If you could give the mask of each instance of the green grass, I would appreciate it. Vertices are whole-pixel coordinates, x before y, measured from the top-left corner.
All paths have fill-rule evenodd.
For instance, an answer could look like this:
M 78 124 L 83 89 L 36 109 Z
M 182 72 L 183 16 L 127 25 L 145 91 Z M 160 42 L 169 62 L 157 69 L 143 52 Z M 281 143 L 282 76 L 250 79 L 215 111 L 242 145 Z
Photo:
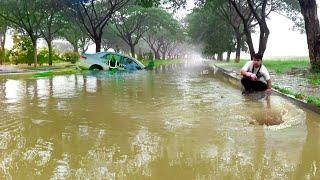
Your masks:
M 307 99 L 307 103 L 310 103 L 315 105 L 319 107 L 320 107 L 320 98 L 314 97 L 307 97 L 306 101 Z
M 69 68 L 62 68 L 58 69 L 46 70 L 40 71 L 41 70 L 43 69 L 38 69 L 39 71 L 34 72 L 13 73 L 6 73 L 0 74 L 0 78 L 7 78 L 9 77 L 14 79 L 25 78 L 31 78 L 48 77 L 58 75 L 68 75 L 72 74 L 83 73 L 82 71 L 75 69 L 77 68 L 71 67 L 67 67 Z
M 307 78 L 309 83 L 315 85 L 320 85 L 320 73 L 314 73 L 316 74 L 309 75 Z
M 16 66 L 19 68 L 29 70 L 43 70 L 58 69 L 62 69 L 68 67 L 75 67 L 75 65 L 68 62 L 64 62 L 60 63 L 54 63 L 53 66 L 45 65 L 40 65 L 42 66 L 38 65 L 37 67 L 31 66 L 29 66 L 25 64 L 20 64 Z
M 310 104 L 317 105 L 315 106 L 320 107 L 320 98 L 312 96 L 307 96 L 302 93 L 296 93 L 292 91 L 287 88 L 283 88 L 278 86 L 279 85 L 273 85 L 273 88 L 281 92 L 282 93 L 293 96 L 297 99 L 304 100 L 308 103 Z
M 67 68 L 63 69 L 53 70 L 53 75 L 66 75 L 75 74 L 79 72 L 80 72 L 80 71 L 74 68 Z
M 306 58 L 288 58 L 284 59 L 265 59 L 264 58 L 263 63 L 267 68 L 270 71 L 282 74 L 287 72 L 291 70 L 296 68 L 299 69 L 305 69 L 309 67 L 310 63 L 308 59 Z M 235 61 L 225 62 L 218 62 L 219 65 L 226 66 L 230 66 L 234 68 L 236 68 L 240 70 L 242 67 L 247 61 L 248 60 L 242 60 L 238 63 L 233 62 Z
M 289 71 L 293 69 L 304 69 L 308 68 L 310 64 L 309 60 L 305 59 L 297 59 L 291 58 L 293 59 L 289 59 L 283 60 L 273 59 L 267 60 L 269 59 L 263 60 L 263 64 L 271 71 L 273 71 L 281 74 Z

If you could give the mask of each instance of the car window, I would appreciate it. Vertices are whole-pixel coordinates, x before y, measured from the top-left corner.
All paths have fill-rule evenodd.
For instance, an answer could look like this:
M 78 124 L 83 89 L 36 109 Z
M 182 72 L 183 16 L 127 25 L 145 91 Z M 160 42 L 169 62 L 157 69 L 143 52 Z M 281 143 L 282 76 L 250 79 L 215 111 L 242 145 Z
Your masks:
M 129 58 L 125 57 L 123 58 L 123 62 L 125 65 L 127 70 L 137 70 L 142 68 L 133 60 Z
M 123 61 L 122 63 L 126 65 L 132 62 L 133 60 L 130 59 L 126 57 L 125 58 L 124 56 Z

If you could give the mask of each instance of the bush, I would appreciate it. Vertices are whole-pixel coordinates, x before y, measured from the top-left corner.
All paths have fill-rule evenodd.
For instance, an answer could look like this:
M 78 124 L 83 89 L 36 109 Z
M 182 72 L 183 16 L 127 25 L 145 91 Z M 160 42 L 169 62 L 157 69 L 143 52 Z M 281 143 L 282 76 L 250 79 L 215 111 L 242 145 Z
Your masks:
M 78 61 L 80 56 L 79 55 L 78 53 L 74 52 L 65 52 L 67 53 L 63 54 L 62 59 L 67 62 L 72 62 L 70 63 L 74 64 Z
M 4 50 L 0 50 L 0 59 L 1 57 L 0 62 L 2 63 L 9 62 L 9 53 L 6 49 Z
M 13 47 L 9 52 L 9 60 L 15 64 L 24 63 L 31 65 L 33 62 L 33 47 L 32 42 L 29 36 L 24 36 L 14 35 L 13 38 L 13 43 L 14 43 Z
M 152 52 L 148 52 L 150 53 L 145 53 L 144 56 L 146 60 L 154 60 L 154 56 Z
M 44 64 L 45 63 L 49 63 L 49 51 L 46 47 L 45 49 L 41 49 L 37 56 L 37 60 L 40 65 Z M 53 50 L 52 53 L 52 62 L 57 62 L 61 59 L 57 53 Z
M 137 58 L 137 59 L 141 61 L 141 60 L 145 59 L 144 58 L 142 54 L 139 54 Z

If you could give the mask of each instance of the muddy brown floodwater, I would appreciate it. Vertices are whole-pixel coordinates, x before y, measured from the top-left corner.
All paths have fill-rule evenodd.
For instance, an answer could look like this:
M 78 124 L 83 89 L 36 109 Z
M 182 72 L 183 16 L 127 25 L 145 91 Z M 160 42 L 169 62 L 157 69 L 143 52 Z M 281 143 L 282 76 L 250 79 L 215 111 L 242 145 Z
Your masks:
M 267 98 L 262 96 L 242 96 L 240 90 L 226 82 L 223 77 L 201 66 L 190 63 L 183 65 L 164 66 L 152 71 L 142 71 L 131 73 L 113 73 L 104 72 L 81 75 L 56 76 L 47 78 L 13 79 L 0 79 L 0 179 L 6 179 L 320 179 L 320 116 L 297 106 L 274 94 Z

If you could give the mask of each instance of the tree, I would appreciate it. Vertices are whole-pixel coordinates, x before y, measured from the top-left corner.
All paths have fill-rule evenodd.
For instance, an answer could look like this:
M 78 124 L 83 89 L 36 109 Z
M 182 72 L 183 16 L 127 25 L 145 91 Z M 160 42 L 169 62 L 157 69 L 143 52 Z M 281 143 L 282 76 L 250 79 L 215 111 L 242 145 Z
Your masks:
M 130 51 L 128 47 L 126 46 L 128 46 L 122 39 L 117 36 L 115 28 L 113 24 L 108 24 L 104 30 L 104 31 L 102 39 L 102 47 L 106 50 L 113 48 L 116 52 L 125 51 Z
M 245 1 L 240 1 L 236 2 L 235 0 L 229 0 L 229 2 L 233 7 L 237 13 L 241 20 L 243 25 L 245 36 L 246 34 L 246 40 L 249 50 L 250 55 L 252 56 L 255 52 L 252 39 L 250 26 L 250 22 L 252 22 L 252 18 L 253 16 L 251 10 L 248 6 Z
M 59 37 L 65 38 L 73 47 L 73 52 L 75 53 L 79 53 L 79 48 L 81 51 L 80 53 L 82 53 L 86 51 L 90 42 L 90 37 L 86 34 L 88 33 L 84 32 L 78 24 L 73 22 L 69 19 L 67 21 L 68 23 L 64 25 L 63 29 L 60 31 L 58 31 Z
M 143 38 L 149 46 L 153 53 L 154 53 L 155 59 L 160 59 L 160 49 L 163 45 L 163 36 L 155 36 L 159 34 L 155 34 L 148 32 Z
M 163 34 L 165 35 L 162 39 L 161 41 L 160 52 L 162 55 L 162 59 L 165 60 L 167 56 L 168 56 L 177 48 L 179 43 L 181 43 L 184 39 L 184 33 L 180 26 L 178 25 L 180 25 L 176 20 L 176 23 L 171 23 L 177 28 L 169 29 L 165 29 Z
M 148 8 L 146 8 L 139 6 L 133 5 L 129 5 L 113 15 L 115 16 L 112 18 L 112 22 L 114 26 L 115 34 L 121 38 L 130 48 L 131 53 L 132 57 L 135 57 L 135 46 L 136 46 L 143 35 L 149 28 L 150 27 L 146 24 L 146 20 L 148 15 Z
M 25 63 L 31 66 L 32 62 L 33 52 L 34 52 L 33 47 L 34 49 L 33 44 L 31 38 L 29 37 L 31 36 L 14 34 L 13 37 L 13 47 L 9 52 L 9 57 L 10 61 L 16 63 L 14 64 Z
M 268 39 L 270 32 L 266 22 L 266 18 L 272 10 L 272 2 L 270 2 L 270 8 L 268 11 L 270 12 L 267 12 L 267 6 L 268 0 L 260 0 L 263 2 L 258 2 L 261 4 L 254 4 L 254 1 L 252 0 L 247 0 L 247 1 L 249 8 L 253 15 L 255 19 L 258 23 L 260 31 L 259 42 L 259 48 L 258 53 L 262 55 L 263 55 L 266 49 Z M 260 8 L 260 12 L 256 10 Z
M 28 34 L 32 42 L 33 48 L 33 58 L 34 66 L 37 66 L 37 40 L 39 36 L 39 32 L 42 21 L 45 15 L 45 14 L 41 13 L 40 9 L 42 9 L 43 3 L 45 1 L 39 1 L 19 0 L 1 0 L 0 5 L 0 17 L 1 17 L 9 22 L 13 24 L 13 26 L 24 33 Z
M 59 0 L 63 3 L 69 7 L 69 15 L 77 22 L 81 25 L 83 29 L 87 32 L 89 36 L 94 42 L 96 46 L 96 52 L 101 52 L 101 45 L 103 30 L 107 23 L 111 18 L 114 13 L 119 10 L 131 0 L 64 0 Z
M 206 7 L 196 8 L 187 18 L 188 26 L 188 33 L 194 43 L 199 43 L 203 45 L 203 54 L 211 56 L 215 54 L 219 54 L 219 60 L 222 60 L 222 56 L 223 52 L 227 52 L 231 53 L 234 49 L 235 43 L 233 42 L 234 38 L 234 34 L 231 26 L 221 18 L 213 13 L 212 8 Z M 199 18 L 201 20 L 199 23 Z
M 251 56 L 255 51 L 252 43 L 252 39 L 250 34 L 248 20 L 253 17 L 253 20 L 258 23 L 260 36 L 259 37 L 259 46 L 258 53 L 263 55 L 266 49 L 269 35 L 270 32 L 266 22 L 266 20 L 271 12 L 276 12 L 280 14 L 283 12 L 287 12 L 287 17 L 293 19 L 297 19 L 288 12 L 294 12 L 295 10 L 294 6 L 289 6 L 295 3 L 291 0 L 247 0 L 243 1 L 237 0 L 228 0 L 229 2 L 234 8 L 238 14 L 242 21 L 245 33 L 247 38 L 247 42 Z
M 305 29 L 307 37 L 307 41 L 308 45 L 310 62 L 312 70 L 315 71 L 320 72 L 320 30 L 319 21 L 317 15 L 317 5 L 316 0 L 299 0 L 300 7 L 301 9 L 301 13 L 303 16 L 305 24 Z
M 206 2 L 203 6 L 203 8 L 207 8 L 211 9 L 212 13 L 211 12 L 212 16 L 218 16 L 233 28 L 236 46 L 236 53 L 235 62 L 239 62 L 240 61 L 240 57 L 241 51 L 245 49 L 245 47 L 243 43 L 243 37 L 245 34 L 241 19 L 235 10 L 228 1 L 222 0 L 211 0 Z M 249 19 L 248 18 L 249 22 L 248 21 L 250 31 L 249 33 L 253 32 L 252 31 L 251 29 L 257 24 L 252 24 L 252 22 L 253 18 Z
M 3 24 L 0 25 L 0 64 L 1 66 L 5 58 L 5 45 L 6 37 L 6 33 L 8 29 L 8 27 L 4 20 L 3 19 Z
M 149 12 L 149 17 L 147 23 L 150 28 L 143 38 L 147 43 L 154 54 L 156 59 L 160 59 L 160 51 L 162 51 L 162 57 L 165 58 L 165 54 L 166 54 L 168 50 L 168 46 L 169 46 L 171 42 L 177 41 L 182 39 L 181 35 L 183 34 L 182 30 L 181 25 L 178 21 L 174 19 L 172 14 L 168 13 L 166 10 L 159 8 L 152 8 Z
M 176 10 L 182 7 L 185 7 L 186 3 L 186 0 L 135 0 L 136 4 L 146 8 L 157 7 L 159 7 L 161 5 L 168 5 L 174 9 L 175 10 Z
M 42 9 L 42 13 L 46 15 L 43 19 L 42 25 L 40 28 L 40 33 L 47 43 L 49 56 L 48 57 L 48 63 L 50 67 L 52 64 L 52 48 L 53 50 L 52 43 L 53 39 L 58 36 L 58 34 L 66 23 L 66 22 L 63 17 L 63 12 L 61 7 L 58 1 L 56 0 L 47 0 L 44 4 Z

